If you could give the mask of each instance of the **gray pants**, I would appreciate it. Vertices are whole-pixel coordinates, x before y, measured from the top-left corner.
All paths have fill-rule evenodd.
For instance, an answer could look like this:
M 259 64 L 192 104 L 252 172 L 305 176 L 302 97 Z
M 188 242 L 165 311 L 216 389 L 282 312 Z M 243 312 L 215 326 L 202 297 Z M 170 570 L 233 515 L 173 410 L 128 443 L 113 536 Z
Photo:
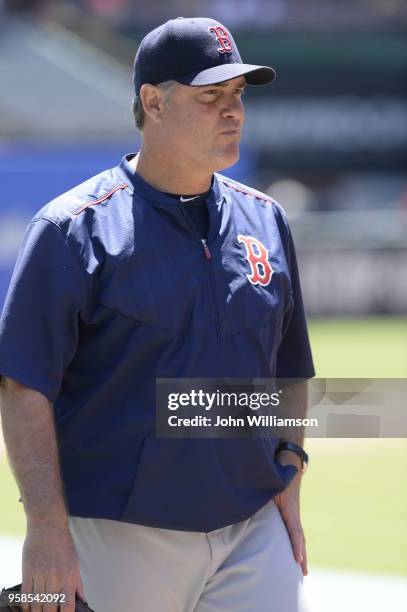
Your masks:
M 79 559 L 85 594 L 89 604 L 97 612 L 308 612 L 308 607 L 304 597 L 301 567 L 295 562 L 286 529 L 276 505 L 271 501 L 249 519 L 208 533 L 166 530 L 102 519 L 70 517 L 69 523 Z

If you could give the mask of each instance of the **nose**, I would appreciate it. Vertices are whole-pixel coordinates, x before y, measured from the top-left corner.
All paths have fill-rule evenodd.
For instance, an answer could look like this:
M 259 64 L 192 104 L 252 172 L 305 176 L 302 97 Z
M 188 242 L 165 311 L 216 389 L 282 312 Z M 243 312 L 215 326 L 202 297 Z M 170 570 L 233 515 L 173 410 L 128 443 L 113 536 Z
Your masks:
M 226 119 L 233 120 L 237 122 L 242 123 L 244 118 L 244 108 L 242 100 L 238 99 L 234 96 L 228 96 L 226 101 L 222 110 L 222 117 Z

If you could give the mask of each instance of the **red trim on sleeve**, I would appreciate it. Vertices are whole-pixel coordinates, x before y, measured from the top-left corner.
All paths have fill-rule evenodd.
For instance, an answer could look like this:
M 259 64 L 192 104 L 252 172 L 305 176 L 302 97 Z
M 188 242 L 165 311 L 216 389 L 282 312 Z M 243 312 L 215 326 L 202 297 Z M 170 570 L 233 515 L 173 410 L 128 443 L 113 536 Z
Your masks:
M 247 191 L 241 188 L 239 188 L 235 185 L 223 179 L 221 181 L 229 187 L 240 193 L 253 196 L 257 199 L 267 202 L 267 203 L 274 204 L 274 200 L 272 198 L 260 193 L 255 190 L 251 191 Z
M 108 199 L 116 192 L 120 190 L 124 189 L 128 187 L 128 184 L 122 184 L 117 186 L 111 190 L 107 193 L 95 200 L 92 200 L 86 203 L 71 214 L 76 215 L 77 215 L 84 211 L 87 207 L 94 205 L 97 205 L 103 202 Z

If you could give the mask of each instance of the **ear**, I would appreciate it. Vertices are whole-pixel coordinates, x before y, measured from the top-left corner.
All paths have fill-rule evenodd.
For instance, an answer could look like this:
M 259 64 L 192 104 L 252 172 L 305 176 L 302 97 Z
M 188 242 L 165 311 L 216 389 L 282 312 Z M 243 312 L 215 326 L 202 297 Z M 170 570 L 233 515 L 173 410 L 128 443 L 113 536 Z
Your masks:
M 140 96 L 144 109 L 145 115 L 155 122 L 159 122 L 161 119 L 164 100 L 163 96 L 163 92 L 157 87 L 153 85 L 149 84 L 143 84 L 140 90 Z

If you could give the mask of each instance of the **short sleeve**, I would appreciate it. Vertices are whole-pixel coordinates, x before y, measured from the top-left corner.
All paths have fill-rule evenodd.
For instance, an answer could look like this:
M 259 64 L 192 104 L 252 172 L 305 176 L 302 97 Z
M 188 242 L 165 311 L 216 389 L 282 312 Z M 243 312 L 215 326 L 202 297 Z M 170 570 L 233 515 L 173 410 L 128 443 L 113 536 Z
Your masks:
M 284 378 L 307 379 L 315 376 L 311 349 L 309 339 L 302 295 L 296 255 L 293 239 L 286 219 L 282 209 L 278 207 L 280 217 L 279 224 L 291 279 L 293 301 L 284 318 L 281 342 L 277 354 L 276 378 Z
M 65 371 L 77 349 L 79 313 L 86 300 L 86 284 L 77 259 L 67 242 L 59 226 L 49 220 L 42 218 L 31 222 L 25 234 L 12 277 L 0 321 L 0 375 L 9 377 L 44 394 L 52 403 L 56 400 Z

